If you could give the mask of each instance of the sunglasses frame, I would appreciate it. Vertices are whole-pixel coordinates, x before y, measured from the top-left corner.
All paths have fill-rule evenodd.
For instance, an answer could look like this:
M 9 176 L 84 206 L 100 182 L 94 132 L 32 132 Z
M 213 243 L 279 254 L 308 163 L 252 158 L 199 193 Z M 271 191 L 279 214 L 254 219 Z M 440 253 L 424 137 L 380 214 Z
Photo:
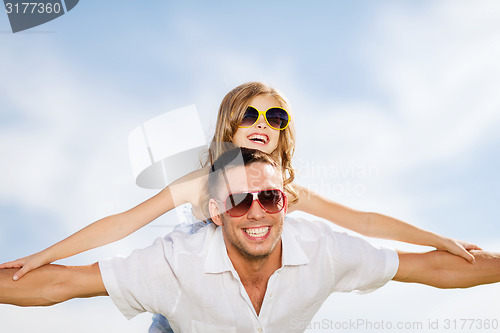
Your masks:
M 258 116 L 254 123 L 248 126 L 238 126 L 241 128 L 249 128 L 255 125 L 258 121 L 260 119 L 261 115 L 263 115 L 265 120 L 269 127 L 270 127 L 275 130 L 281 131 L 287 128 L 291 120 L 291 117 L 287 110 L 281 107 L 271 107 L 269 108 L 265 111 L 261 111 L 256 108 L 256 107 L 249 105 L 245 111 L 245 113 L 247 112 L 248 108 L 252 108 L 258 112 Z M 271 125 L 270 124 L 267 118 L 267 112 L 272 109 L 279 109 L 284 110 L 288 117 L 288 120 L 284 128 L 277 128 Z M 244 117 L 244 115 L 242 119 L 243 121 Z
M 254 203 L 254 201 L 257 201 L 260 206 L 266 213 L 271 214 L 276 214 L 282 211 L 287 205 L 287 197 L 285 193 L 281 190 L 276 188 L 272 189 L 267 189 L 255 191 L 248 191 L 236 192 L 228 194 L 225 200 L 223 201 L 217 200 L 224 204 L 224 208 L 226 213 L 232 217 L 240 217 L 246 215 L 250 210 Z M 253 198 L 252 203 L 245 213 L 241 215 L 235 215 L 231 214 L 227 208 L 227 203 L 230 196 L 236 194 L 241 194 L 239 193 L 252 194 Z M 264 192 L 266 191 L 278 191 L 281 193 L 283 201 L 283 206 L 278 211 L 274 212 L 269 212 L 263 205 L 260 201 L 258 197 L 259 193 Z M 237 205 L 233 207 L 233 208 L 237 206 Z

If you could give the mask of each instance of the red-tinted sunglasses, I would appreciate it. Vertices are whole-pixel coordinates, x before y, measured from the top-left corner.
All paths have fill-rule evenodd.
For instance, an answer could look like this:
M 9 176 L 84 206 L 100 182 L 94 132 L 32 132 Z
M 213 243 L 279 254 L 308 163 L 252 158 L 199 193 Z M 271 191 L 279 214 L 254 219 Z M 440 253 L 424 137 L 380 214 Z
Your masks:
M 254 201 L 256 200 L 265 212 L 272 214 L 275 214 L 283 210 L 286 204 L 286 196 L 280 189 L 268 189 L 264 190 L 251 192 L 242 192 L 229 194 L 225 201 L 225 209 L 228 214 L 233 217 L 240 217 L 246 214 L 250 209 Z

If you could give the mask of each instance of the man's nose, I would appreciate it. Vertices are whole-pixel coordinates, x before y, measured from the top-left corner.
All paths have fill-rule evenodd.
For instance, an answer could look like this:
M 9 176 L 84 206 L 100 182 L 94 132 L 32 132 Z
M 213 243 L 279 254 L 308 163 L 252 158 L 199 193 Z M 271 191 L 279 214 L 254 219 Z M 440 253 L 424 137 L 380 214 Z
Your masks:
M 252 204 L 248 212 L 247 213 L 247 218 L 252 219 L 257 219 L 264 218 L 266 214 L 266 213 L 263 209 L 260 204 L 257 200 L 253 200 Z

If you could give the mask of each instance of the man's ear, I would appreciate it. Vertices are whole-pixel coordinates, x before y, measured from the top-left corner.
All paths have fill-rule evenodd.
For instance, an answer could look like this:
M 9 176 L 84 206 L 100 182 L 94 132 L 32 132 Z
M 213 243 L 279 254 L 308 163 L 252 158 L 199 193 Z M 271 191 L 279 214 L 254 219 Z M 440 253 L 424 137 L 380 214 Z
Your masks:
M 214 199 L 210 199 L 209 204 L 209 210 L 211 217 L 212 220 L 216 225 L 221 226 L 222 224 L 222 220 L 220 214 L 218 205 L 216 200 Z

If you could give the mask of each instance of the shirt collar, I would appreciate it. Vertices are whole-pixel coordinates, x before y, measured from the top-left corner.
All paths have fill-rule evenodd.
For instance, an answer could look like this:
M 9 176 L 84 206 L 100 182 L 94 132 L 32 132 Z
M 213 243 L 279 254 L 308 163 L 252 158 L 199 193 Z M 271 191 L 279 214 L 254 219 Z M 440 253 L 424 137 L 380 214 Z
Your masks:
M 282 257 L 282 266 L 291 266 L 304 265 L 309 263 L 309 259 L 308 257 L 297 240 L 295 235 L 290 228 L 286 220 L 285 219 L 282 235 L 283 252 Z
M 232 264 L 227 254 L 221 227 L 216 227 L 212 238 L 211 238 L 205 263 L 204 268 L 205 273 L 220 273 L 232 270 Z
M 220 273 L 233 270 L 233 266 L 228 256 L 222 232 L 222 228 L 217 227 L 214 232 L 213 237 L 211 238 L 205 263 L 204 268 L 205 273 Z M 290 266 L 303 265 L 308 263 L 309 259 L 296 239 L 296 237 L 290 229 L 285 220 L 282 235 L 282 245 L 283 249 L 282 260 L 282 266 Z

